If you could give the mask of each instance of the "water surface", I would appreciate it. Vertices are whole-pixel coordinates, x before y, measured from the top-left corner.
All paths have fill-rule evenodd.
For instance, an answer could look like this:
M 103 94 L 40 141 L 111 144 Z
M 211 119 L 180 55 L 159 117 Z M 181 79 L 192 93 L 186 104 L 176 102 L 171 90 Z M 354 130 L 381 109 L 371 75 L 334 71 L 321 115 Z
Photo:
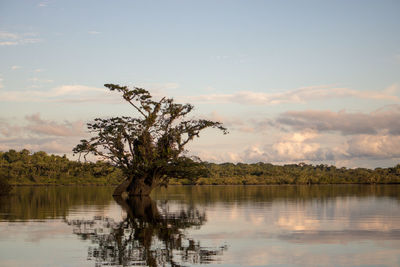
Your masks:
M 20 187 L 15 189 L 11 197 L 0 198 L 0 266 L 225 266 L 400 266 L 400 186 L 394 185 L 367 186 L 363 185 L 327 185 L 317 186 L 173 186 L 155 191 L 149 199 L 145 198 L 126 201 L 111 198 L 112 187 Z

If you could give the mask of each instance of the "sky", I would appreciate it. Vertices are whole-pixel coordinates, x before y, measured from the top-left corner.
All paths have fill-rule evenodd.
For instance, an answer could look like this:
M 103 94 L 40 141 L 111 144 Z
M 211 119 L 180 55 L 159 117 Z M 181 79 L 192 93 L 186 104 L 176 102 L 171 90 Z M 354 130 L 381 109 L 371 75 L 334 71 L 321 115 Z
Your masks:
M 365 0 L 355 1 L 223 1 L 126 1 L 116 0 L 56 1 L 16 1 L 0 0 L 0 151 L 27 148 L 33 152 L 42 150 L 49 153 L 66 154 L 73 159 L 72 149 L 80 140 L 88 136 L 86 124 L 97 117 L 137 115 L 116 93 L 108 91 L 103 85 L 107 83 L 143 87 L 157 97 L 165 96 L 174 98 L 176 102 L 194 104 L 193 117 L 221 121 L 231 132 L 226 136 L 214 130 L 207 130 L 188 146 L 189 153 L 209 162 L 268 162 L 276 164 L 304 163 L 369 168 L 394 166 L 400 162 L 400 15 L 400 1 L 371 1 Z

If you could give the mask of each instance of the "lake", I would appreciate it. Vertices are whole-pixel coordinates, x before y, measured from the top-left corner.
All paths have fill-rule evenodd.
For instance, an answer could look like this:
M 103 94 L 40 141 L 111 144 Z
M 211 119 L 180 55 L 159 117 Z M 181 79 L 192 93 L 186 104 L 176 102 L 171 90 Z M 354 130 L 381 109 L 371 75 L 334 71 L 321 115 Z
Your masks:
M 213 266 L 400 266 L 400 185 L 325 185 L 321 186 L 172 186 L 154 191 L 150 198 L 141 198 L 126 200 L 112 198 L 113 187 L 15 187 L 12 196 L 0 198 L 0 266 L 198 266 L 202 265 Z

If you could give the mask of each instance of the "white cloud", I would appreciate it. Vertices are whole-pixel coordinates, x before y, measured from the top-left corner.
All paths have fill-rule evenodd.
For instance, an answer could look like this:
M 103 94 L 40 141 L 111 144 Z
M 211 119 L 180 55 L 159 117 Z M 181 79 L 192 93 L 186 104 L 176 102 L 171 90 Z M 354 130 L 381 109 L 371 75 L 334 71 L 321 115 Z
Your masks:
M 258 161 L 277 163 L 310 162 L 329 162 L 333 163 L 338 162 L 341 166 L 354 167 L 354 162 L 361 160 L 389 160 L 400 159 L 400 135 L 391 135 L 383 133 L 374 135 L 355 135 L 345 139 L 337 137 L 337 140 L 328 144 L 323 141 L 327 139 L 326 135 L 306 131 L 304 132 L 297 132 L 288 134 L 274 141 L 269 139 L 270 144 L 262 145 L 251 145 L 246 149 L 238 153 L 239 161 L 246 162 L 260 162 Z
M 228 103 L 236 103 L 254 105 L 274 105 L 288 103 L 305 103 L 309 101 L 313 101 L 322 99 L 343 98 L 349 97 L 366 99 L 399 101 L 400 98 L 394 94 L 398 91 L 398 85 L 393 85 L 387 89 L 380 91 L 360 91 L 347 88 L 338 88 L 327 86 L 323 86 L 305 87 L 280 93 L 268 93 L 248 91 L 242 91 L 231 94 L 212 94 L 187 97 L 185 99 L 190 102 L 205 102 Z
M 49 3 L 49 1 L 43 1 L 39 3 L 38 2 L 38 7 L 47 7 Z
M 244 162 L 257 162 L 261 161 L 266 162 L 283 162 L 288 163 L 293 162 L 326 160 L 327 156 L 324 151 L 323 146 L 314 140 L 320 135 L 316 132 L 311 130 L 300 132 L 295 132 L 283 135 L 271 144 L 265 145 L 253 145 L 243 151 L 241 157 Z
M 0 46 L 11 46 L 29 44 L 38 43 L 42 41 L 42 39 L 38 38 L 36 33 L 20 33 L 0 32 Z
M 98 31 L 97 31 L 88 31 L 88 33 L 92 35 L 97 35 L 102 33 Z
M 64 85 L 56 87 L 49 90 L 41 90 L 35 89 L 20 91 L 0 91 L 0 101 L 9 102 L 57 102 L 80 103 L 93 102 L 100 103 L 98 102 L 107 103 L 121 103 L 122 99 L 119 93 L 111 92 L 106 88 L 101 88 L 83 85 Z M 157 99 L 166 94 L 160 93 L 160 91 L 164 89 L 171 89 L 180 86 L 175 83 L 167 83 L 163 84 L 154 84 L 151 88 L 152 95 Z M 35 77 L 29 80 L 34 84 L 30 88 L 38 88 L 41 83 L 48 83 L 53 82 L 53 80 L 45 79 L 40 79 Z
M 6 32 L 0 32 L 0 39 L 14 39 L 14 40 L 19 38 L 19 35 L 14 33 Z
M 21 66 L 15 65 L 13 66 L 11 66 L 11 70 L 16 70 L 22 68 Z
M 54 82 L 53 80 L 49 79 L 42 79 L 35 77 L 31 78 L 28 80 L 34 83 L 50 83 Z
M 348 148 L 347 151 L 351 158 L 355 157 L 360 158 L 384 159 L 393 158 L 400 158 L 400 136 L 387 135 L 386 133 L 381 135 L 361 135 L 353 137 L 347 141 Z
M 217 162 L 245 162 L 250 163 L 259 162 L 288 163 L 306 161 L 321 161 L 326 160 L 331 157 L 328 150 L 317 141 L 320 136 L 317 132 L 310 130 L 285 134 L 280 133 L 277 137 L 269 136 L 264 143 L 257 141 L 251 141 L 255 139 L 253 138 L 248 141 L 248 145 L 243 148 L 236 146 L 236 149 L 241 149 L 235 151 L 228 148 L 218 152 L 206 148 L 206 150 L 195 150 L 195 152 L 202 160 Z
M 306 131 L 302 132 L 297 132 L 288 134 L 284 136 L 276 143 L 271 146 L 277 157 L 281 160 L 298 161 L 312 159 L 316 159 L 318 155 L 317 155 L 321 147 L 317 142 L 308 142 L 314 139 L 319 135 L 315 132 L 311 131 Z
M 9 46 L 18 45 L 19 43 L 15 41 L 0 41 L 0 46 Z
M 9 91 L 0 91 L 0 97 L 1 101 L 14 102 L 52 102 L 56 101 L 63 102 L 82 102 L 99 101 L 112 102 L 116 99 L 111 97 L 107 89 L 93 87 L 81 85 L 65 85 L 63 86 L 56 87 L 46 91 L 42 90 Z M 35 83 L 46 82 L 52 82 L 52 80 L 44 80 L 33 78 L 31 81 Z

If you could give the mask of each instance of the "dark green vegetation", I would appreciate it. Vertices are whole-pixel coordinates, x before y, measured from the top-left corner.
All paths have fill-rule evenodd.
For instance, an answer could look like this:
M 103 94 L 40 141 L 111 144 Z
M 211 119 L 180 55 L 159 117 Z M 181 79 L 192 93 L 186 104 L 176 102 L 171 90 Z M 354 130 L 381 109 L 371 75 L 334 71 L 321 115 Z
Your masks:
M 353 183 L 362 184 L 383 184 L 400 183 L 400 164 L 391 168 L 376 168 L 375 170 L 360 168 L 355 169 L 337 168 L 333 166 L 321 165 L 314 166 L 303 164 L 294 164 L 281 166 L 263 163 L 249 164 L 234 164 L 230 163 L 216 164 L 203 162 L 198 164 L 197 169 L 193 171 L 193 178 L 174 178 L 169 180 L 169 184 L 223 185 L 223 184 L 242 185 L 269 184 L 349 184 Z M 0 188 L 5 192 L 9 188 L 8 183 L 15 185 L 70 185 L 74 184 L 85 185 L 115 185 L 120 183 L 124 178 L 122 171 L 105 162 L 85 163 L 69 160 L 64 156 L 49 155 L 44 152 L 37 152 L 32 154 L 27 150 L 18 151 L 12 150 L 6 152 L 0 152 Z M 195 176 L 201 173 L 200 178 Z
M 209 171 L 209 176 L 186 182 L 188 183 L 217 185 L 226 184 L 244 185 L 271 184 L 364 184 L 373 184 L 380 183 L 385 184 L 396 183 L 400 183 L 400 164 L 391 168 L 377 168 L 373 170 L 364 168 L 349 169 L 347 168 L 339 168 L 322 164 L 314 166 L 302 163 L 298 164 L 290 164 L 281 166 L 264 163 L 246 164 L 240 163 L 236 164 L 230 163 L 217 164 L 209 163 L 203 163 Z
M 121 195 L 125 193 L 129 195 L 149 195 L 154 188 L 168 184 L 169 179 L 174 177 L 185 178 L 197 177 L 201 174 L 195 171 L 203 171 L 198 161 L 184 155 L 186 145 L 195 138 L 199 137 L 199 133 L 206 128 L 215 128 L 228 133 L 221 123 L 202 119 L 188 119 L 187 115 L 195 108 L 189 104 L 176 104 L 172 98 L 165 98 L 155 101 L 147 90 L 135 87 L 131 90 L 126 86 L 121 86 L 113 84 L 104 84 L 109 90 L 119 92 L 124 100 L 133 107 L 133 117 L 126 117 L 98 118 L 87 124 L 89 131 L 93 136 L 88 140 L 83 140 L 73 149 L 74 153 L 85 156 L 91 154 L 110 162 L 122 171 L 124 180 L 115 190 L 114 195 Z
M 7 152 L 0 152 L 0 184 L 26 185 L 70 185 L 75 184 L 86 185 L 115 185 L 121 183 L 122 172 L 118 169 L 107 163 L 101 161 L 94 163 L 84 163 L 70 160 L 64 156 L 49 155 L 42 151 L 31 154 L 27 149 L 18 152 L 14 150 L 10 150 Z

